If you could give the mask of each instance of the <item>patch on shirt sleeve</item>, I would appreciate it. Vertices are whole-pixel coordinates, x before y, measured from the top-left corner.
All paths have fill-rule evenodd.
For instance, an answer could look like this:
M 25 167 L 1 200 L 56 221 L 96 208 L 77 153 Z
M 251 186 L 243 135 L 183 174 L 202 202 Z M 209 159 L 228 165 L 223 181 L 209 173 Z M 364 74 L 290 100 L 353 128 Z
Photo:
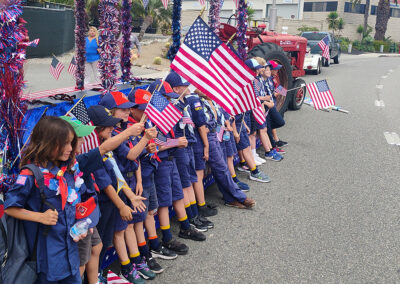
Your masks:
M 199 108 L 200 107 L 201 109 L 201 103 L 199 102 L 195 102 L 194 105 L 195 108 Z
M 22 175 L 19 175 L 15 183 L 21 185 L 25 185 L 27 177 Z

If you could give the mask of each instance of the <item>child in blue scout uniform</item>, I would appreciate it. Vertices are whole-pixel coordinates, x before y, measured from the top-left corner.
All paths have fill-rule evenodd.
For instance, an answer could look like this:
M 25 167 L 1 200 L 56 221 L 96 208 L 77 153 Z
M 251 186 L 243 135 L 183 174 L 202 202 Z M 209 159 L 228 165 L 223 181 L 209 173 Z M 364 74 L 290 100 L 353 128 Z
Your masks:
M 217 120 L 219 119 L 218 114 L 211 100 L 200 91 L 196 90 L 197 93 L 203 97 L 201 101 L 204 111 L 203 111 L 206 121 L 206 125 L 209 131 L 208 138 L 210 153 L 208 163 L 212 171 L 213 176 L 218 185 L 218 187 L 222 194 L 226 206 L 230 206 L 243 209 L 244 208 L 251 208 L 255 206 L 255 201 L 247 197 L 245 193 L 242 192 L 233 180 L 223 156 L 223 152 L 217 138 Z
M 139 281 L 135 274 L 135 269 L 141 277 L 145 279 L 153 279 L 156 275 L 148 268 L 144 255 L 140 259 L 140 254 L 138 250 L 138 238 L 144 239 L 143 223 L 147 214 L 147 209 L 143 212 L 135 212 L 131 221 L 124 221 L 118 218 L 115 229 L 114 238 L 114 242 L 118 245 L 116 248 L 121 264 L 121 274 L 120 276 L 131 282 L 135 281 Z M 140 142 L 138 139 L 130 138 L 114 150 L 114 157 L 117 165 L 130 189 L 135 189 L 136 194 L 143 197 L 148 198 L 147 192 L 143 192 L 143 188 L 140 182 L 141 174 L 139 161 L 137 159 L 146 146 L 149 140 L 147 137 L 141 137 Z M 103 96 L 99 104 L 111 110 L 114 117 L 123 120 L 113 131 L 111 135 L 117 135 L 126 128 L 130 112 L 130 108 L 134 106 L 122 92 L 111 92 Z M 126 250 L 127 245 L 129 252 L 129 258 Z M 129 204 L 130 200 L 123 199 Z
M 33 130 L 30 143 L 22 156 L 21 166 L 32 163 L 40 167 L 45 178 L 46 190 L 45 188 L 46 201 L 56 209 L 52 210 L 47 204 L 42 204 L 34 178 L 29 170 L 23 170 L 12 188 L 6 194 L 5 206 L 7 215 L 26 221 L 24 224 L 31 253 L 34 246 L 34 237 L 38 233 L 37 252 L 37 266 L 38 278 L 37 283 L 81 283 L 79 268 L 79 256 L 77 244 L 68 233 L 76 221 L 76 204 L 78 203 L 82 182 L 78 164 L 75 160 L 75 151 L 77 147 L 77 136 L 73 128 L 68 122 L 56 117 L 47 116 L 41 119 Z M 88 135 L 94 129 L 89 126 L 81 125 L 79 132 Z M 93 164 L 98 164 L 99 159 L 91 159 Z M 43 233 L 48 227 L 48 235 Z
M 179 98 L 169 100 L 174 103 L 176 107 L 182 111 L 183 116 L 174 128 L 176 138 L 182 137 L 186 137 L 188 142 L 188 146 L 184 148 L 177 148 L 174 155 L 175 157 L 185 197 L 184 199 L 185 207 L 190 223 L 195 226 L 196 229 L 204 232 L 214 227 L 213 223 L 205 217 L 199 214 L 196 198 L 194 190 L 194 186 L 198 181 L 195 165 L 193 147 L 197 142 L 195 126 L 192 120 L 192 112 L 189 104 L 185 99 L 186 95 L 190 94 L 187 84 L 181 85 L 185 83 L 179 75 L 175 72 L 170 72 L 166 78 L 166 82 L 170 83 L 172 89 L 169 91 L 179 94 Z
M 175 71 L 171 71 L 166 80 L 171 86 L 175 90 L 179 93 L 186 92 L 184 100 L 187 105 L 189 105 L 191 113 L 191 117 L 195 127 L 194 130 L 196 141 L 192 145 L 194 155 L 195 167 L 197 178 L 197 182 L 193 182 L 193 186 L 198 207 L 199 214 L 203 217 L 210 217 L 215 215 L 218 213 L 217 209 L 213 206 L 206 204 L 204 193 L 203 179 L 204 177 L 205 161 L 207 161 L 209 156 L 209 146 L 207 136 L 208 129 L 207 128 L 203 108 L 198 95 L 194 93 L 190 94 L 188 87 L 190 84 L 182 79 Z

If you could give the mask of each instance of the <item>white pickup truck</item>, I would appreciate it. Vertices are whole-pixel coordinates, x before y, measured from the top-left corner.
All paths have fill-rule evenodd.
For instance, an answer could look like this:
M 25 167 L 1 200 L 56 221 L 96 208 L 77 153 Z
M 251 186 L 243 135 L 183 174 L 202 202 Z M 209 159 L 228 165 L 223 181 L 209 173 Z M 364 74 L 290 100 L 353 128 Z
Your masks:
M 322 56 L 319 54 L 312 54 L 310 51 L 310 47 L 307 47 L 307 51 L 305 56 L 303 68 L 306 72 L 309 72 L 313 74 L 317 75 L 321 73 L 321 69 L 323 61 Z

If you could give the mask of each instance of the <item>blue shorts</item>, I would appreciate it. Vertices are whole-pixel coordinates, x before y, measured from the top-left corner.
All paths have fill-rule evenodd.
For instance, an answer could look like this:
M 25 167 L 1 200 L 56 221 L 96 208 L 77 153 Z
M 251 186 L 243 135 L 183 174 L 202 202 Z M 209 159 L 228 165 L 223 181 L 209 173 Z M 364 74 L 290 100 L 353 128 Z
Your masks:
M 146 200 L 143 200 L 144 205 L 145 203 L 146 208 L 144 212 L 138 212 L 133 214 L 133 220 L 128 222 L 129 224 L 134 223 L 144 222 L 147 216 L 148 212 L 148 211 L 152 211 L 158 208 L 158 203 L 156 191 L 154 184 L 154 181 L 152 177 L 149 178 L 153 181 L 151 183 L 152 185 L 148 187 L 144 187 L 143 185 L 143 191 L 142 196 L 146 198 Z
M 195 162 L 193 149 L 191 145 L 187 146 L 189 147 L 184 148 L 180 148 L 175 151 L 174 156 L 176 160 L 176 164 L 179 174 L 182 186 L 184 188 L 191 187 L 192 183 L 197 182 L 197 176 L 195 168 Z
M 261 129 L 264 129 L 266 126 L 266 122 L 262 123 L 264 124 L 259 124 L 254 117 L 253 113 L 249 114 L 251 115 L 251 133 L 253 133 Z
M 159 207 L 167 207 L 171 206 L 174 201 L 180 200 L 184 198 L 182 186 L 176 164 L 174 160 L 170 161 L 168 159 L 164 159 L 158 166 L 154 179 Z
M 226 141 L 223 141 L 224 144 L 226 157 L 230 157 L 235 155 L 237 153 L 236 144 L 232 133 L 230 133 L 230 140 Z
M 248 136 L 246 128 L 243 126 L 240 133 L 240 138 L 239 143 L 236 144 L 237 151 L 240 151 L 245 149 L 250 146 L 249 136 Z M 239 130 L 241 126 L 241 124 L 235 126 Z
M 206 165 L 206 161 L 203 159 L 204 155 L 204 148 L 203 143 L 198 141 L 194 144 L 193 145 L 193 149 L 195 165 L 195 169 L 196 171 L 200 170 L 204 170 Z
M 103 247 L 107 248 L 111 246 L 113 241 L 114 230 L 113 226 L 110 226 L 114 221 L 116 217 L 114 216 L 118 213 L 119 215 L 118 210 L 114 204 L 109 199 L 104 201 L 99 201 L 99 205 L 101 214 L 99 221 L 96 227 L 99 233 L 101 239 L 103 243 Z

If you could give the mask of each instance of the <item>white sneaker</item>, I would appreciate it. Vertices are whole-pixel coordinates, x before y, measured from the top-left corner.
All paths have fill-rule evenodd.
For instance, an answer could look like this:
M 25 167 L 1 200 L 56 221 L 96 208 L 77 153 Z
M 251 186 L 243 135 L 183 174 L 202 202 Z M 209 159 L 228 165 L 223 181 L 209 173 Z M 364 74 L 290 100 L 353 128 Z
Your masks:
M 266 163 L 266 160 L 258 156 L 254 158 L 256 159 L 255 160 L 263 164 Z
M 256 166 L 259 166 L 263 164 L 260 162 L 255 158 L 255 160 L 254 158 Z

